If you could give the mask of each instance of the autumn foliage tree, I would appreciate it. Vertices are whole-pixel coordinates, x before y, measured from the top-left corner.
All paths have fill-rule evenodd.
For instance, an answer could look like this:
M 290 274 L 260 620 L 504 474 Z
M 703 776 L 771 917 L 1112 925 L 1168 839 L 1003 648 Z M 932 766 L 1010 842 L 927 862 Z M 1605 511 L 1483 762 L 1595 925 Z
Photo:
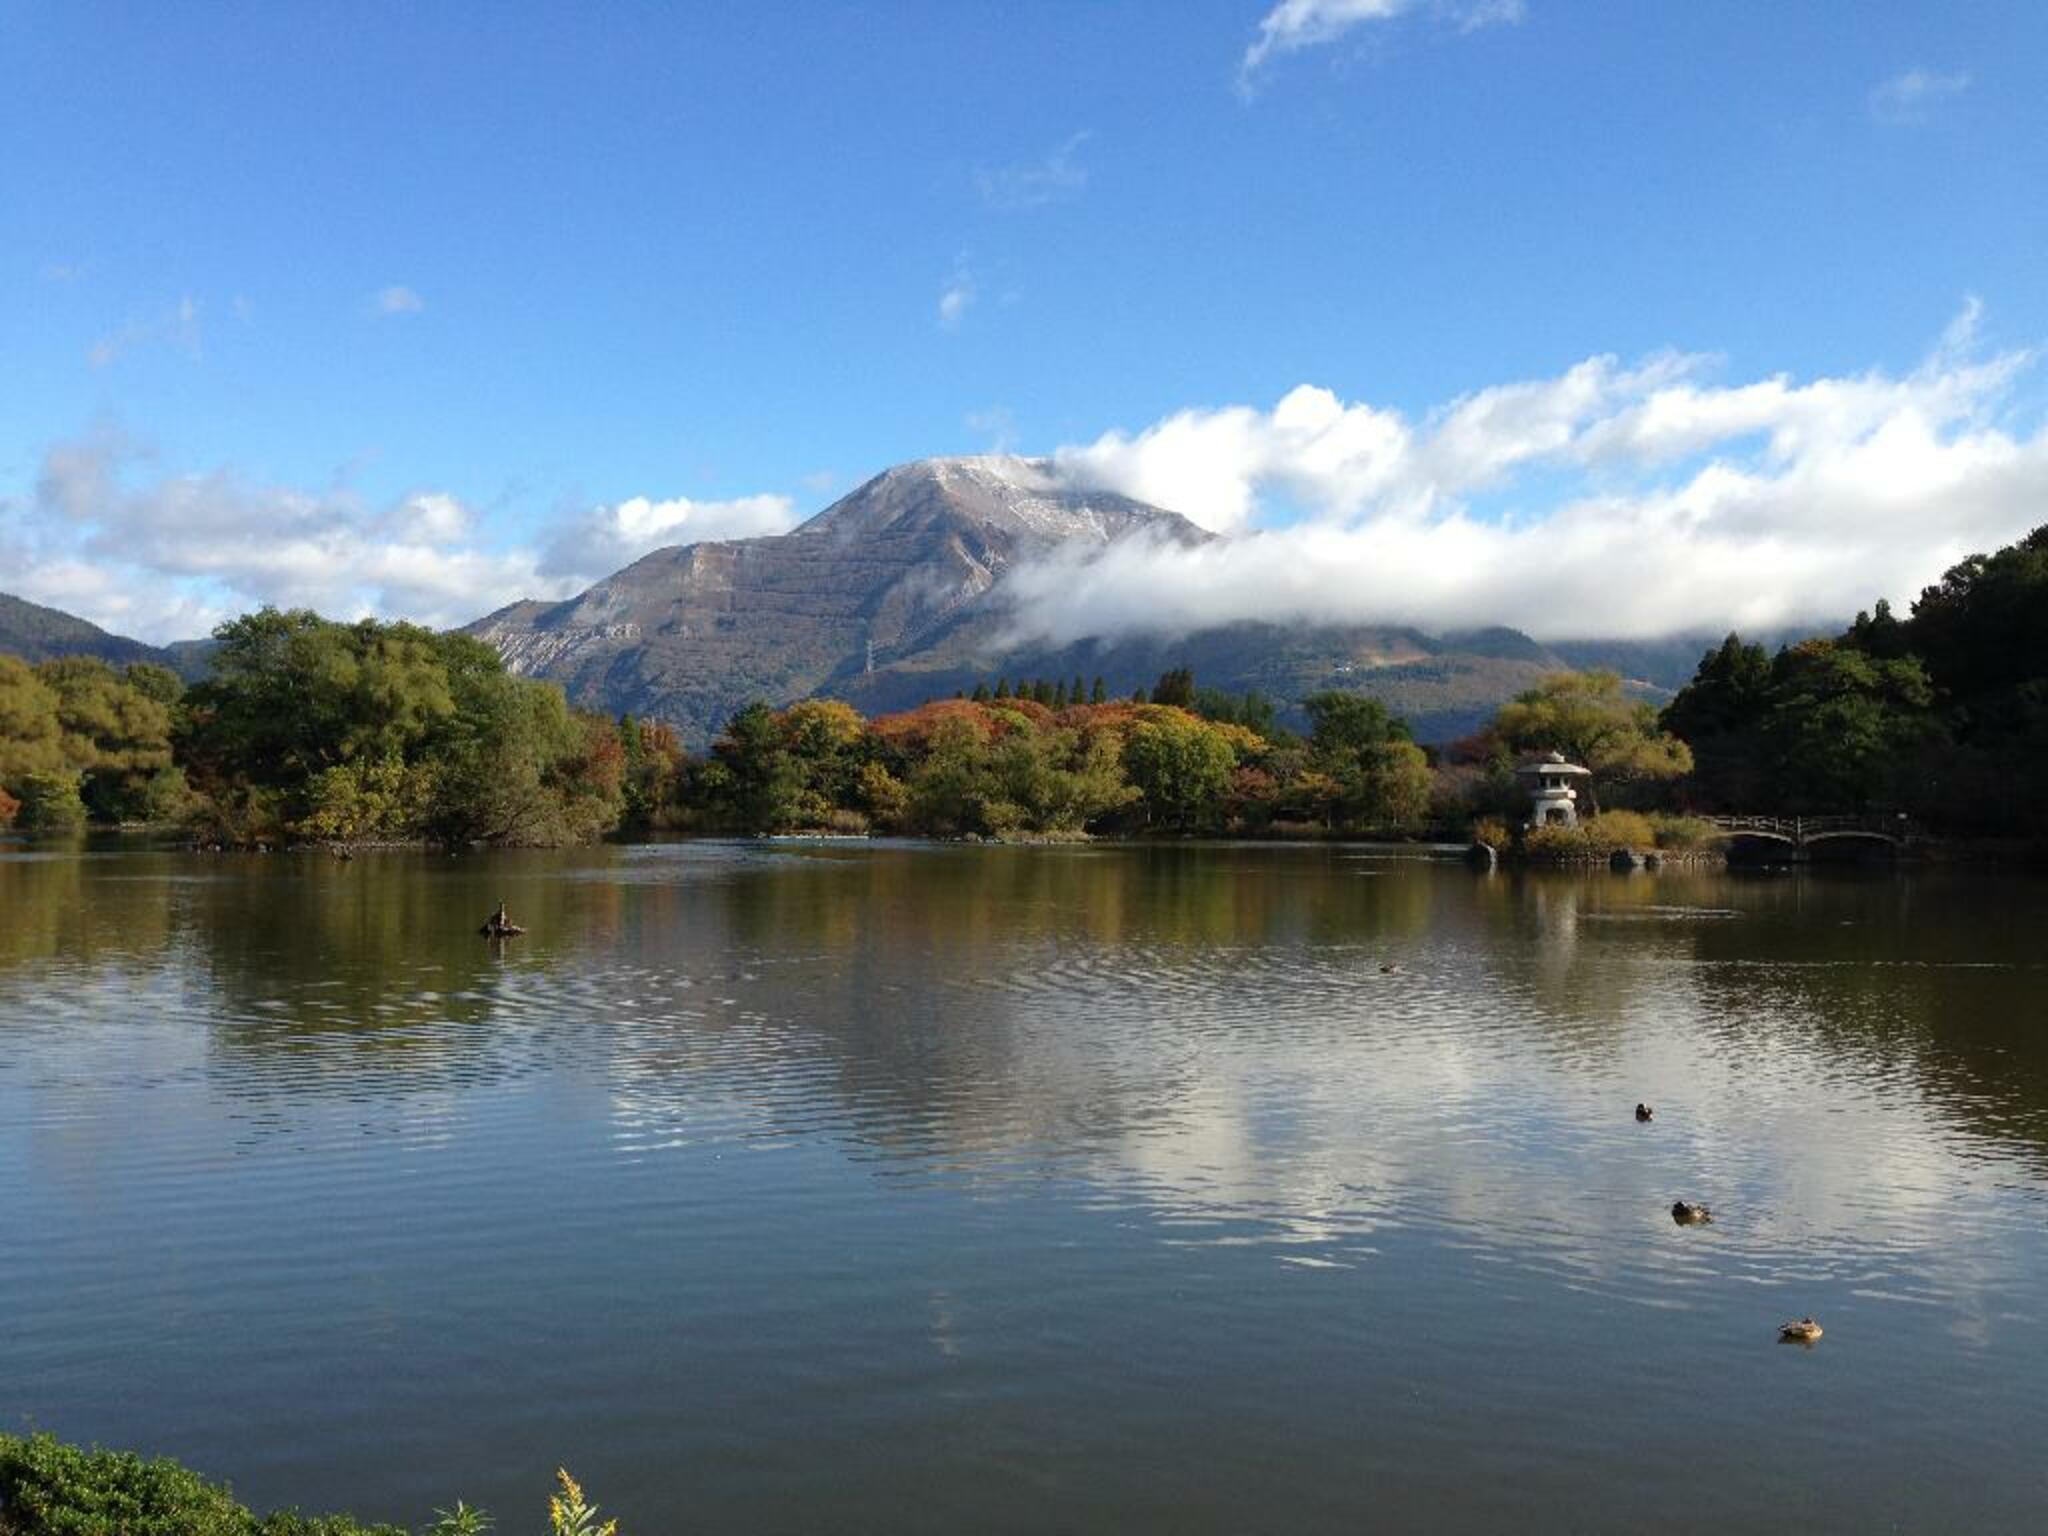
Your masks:
M 1499 709 L 1489 733 L 1509 754 L 1524 756 L 1555 751 L 1593 771 L 1593 809 L 1598 810 L 1598 787 L 1669 781 L 1690 772 L 1694 762 L 1687 744 L 1661 727 L 1653 705 L 1627 695 L 1617 673 L 1597 671 L 1555 673 Z

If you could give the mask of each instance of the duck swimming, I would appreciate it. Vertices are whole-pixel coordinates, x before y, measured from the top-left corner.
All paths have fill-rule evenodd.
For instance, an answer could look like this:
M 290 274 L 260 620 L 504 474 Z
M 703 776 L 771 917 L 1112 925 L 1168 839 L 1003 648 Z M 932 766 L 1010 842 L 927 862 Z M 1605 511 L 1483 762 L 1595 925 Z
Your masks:
M 1682 1226 L 1704 1224 L 1712 1220 L 1711 1210 L 1705 1204 L 1690 1202 L 1681 1199 L 1674 1202 L 1670 1212 L 1673 1221 Z
M 488 918 L 479 931 L 482 935 L 493 938 L 502 938 L 519 935 L 525 932 L 524 928 L 510 921 L 504 904 L 502 900 L 495 912 Z
M 1635 1106 L 1634 1115 L 1637 1122 L 1644 1123 L 1652 1121 L 1654 1112 L 1651 1107 L 1640 1102 Z
M 1799 1320 L 1782 1324 L 1779 1333 L 1780 1342 L 1810 1344 L 1820 1339 L 1824 1331 L 1821 1325 L 1812 1317 L 1804 1317 Z

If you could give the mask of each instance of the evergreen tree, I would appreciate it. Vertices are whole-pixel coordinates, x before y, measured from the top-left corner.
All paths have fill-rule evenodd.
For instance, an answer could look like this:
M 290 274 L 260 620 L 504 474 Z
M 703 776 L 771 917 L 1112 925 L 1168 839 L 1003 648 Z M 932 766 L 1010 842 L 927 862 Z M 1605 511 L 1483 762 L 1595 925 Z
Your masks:
M 1066 684 L 1062 681 L 1055 686 L 1052 707 L 1056 710 L 1064 710 L 1067 706 L 1068 701 Z
M 1195 686 L 1192 669 L 1184 665 L 1164 672 L 1152 691 L 1152 703 L 1191 709 L 1195 700 Z
M 972 693 L 971 698 L 974 703 L 981 704 L 989 702 L 991 698 L 991 692 L 985 681 L 978 681 Z
M 1107 694 L 1105 680 L 1102 675 L 1097 675 L 1094 681 L 1090 699 L 1091 704 L 1101 705 L 1107 701 Z
M 995 701 L 1009 701 L 1012 696 L 1010 685 L 1006 676 L 999 679 L 994 696 Z

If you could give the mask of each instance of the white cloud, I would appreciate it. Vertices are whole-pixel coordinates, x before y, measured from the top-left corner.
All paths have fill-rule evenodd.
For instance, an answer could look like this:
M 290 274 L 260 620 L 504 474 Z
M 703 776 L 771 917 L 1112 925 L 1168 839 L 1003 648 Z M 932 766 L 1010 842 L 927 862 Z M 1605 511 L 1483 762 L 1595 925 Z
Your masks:
M 186 294 L 169 310 L 159 315 L 133 322 L 96 340 L 88 350 L 87 358 L 93 368 L 103 368 L 140 349 L 161 345 L 183 353 L 196 361 L 202 356 L 199 302 Z
M 950 275 L 942 287 L 936 306 L 936 318 L 941 327 L 950 330 L 957 329 L 967 311 L 978 298 L 978 289 L 972 272 L 964 256 L 957 260 Z
M 782 531 L 795 519 L 788 498 L 764 495 L 719 502 L 635 498 L 593 510 L 543 545 L 489 541 L 486 524 L 463 499 L 443 491 L 419 491 L 379 505 L 345 489 L 318 492 L 253 482 L 228 470 L 146 476 L 147 455 L 118 433 L 104 430 L 48 449 L 32 496 L 0 506 L 0 589 L 79 614 L 118 632 L 158 641 L 201 635 L 221 618 L 264 604 L 311 607 L 333 617 L 402 617 L 437 626 L 462 624 L 519 597 L 561 598 L 661 544 Z
M 1366 24 L 1387 22 L 1414 10 L 1430 10 L 1453 22 L 1463 32 L 1489 25 L 1519 21 L 1524 14 L 1523 0 L 1281 0 L 1261 20 L 1257 35 L 1242 57 L 1237 81 L 1241 92 L 1252 95 L 1265 68 L 1278 57 L 1332 43 Z
M 2013 386 L 2033 354 L 2013 351 L 1977 362 L 1963 354 L 1976 320 L 1972 309 L 1914 373 L 1709 384 L 1707 359 L 1663 356 L 1633 369 L 1596 357 L 1551 378 L 1488 387 L 1417 419 L 1302 385 L 1267 412 L 1246 405 L 1180 413 L 1135 434 L 1114 433 L 1053 455 L 1069 484 L 1124 492 L 1177 510 L 1230 539 L 1198 548 L 1138 542 L 1093 559 L 1050 562 L 1010 576 L 1018 629 L 1040 639 L 1194 630 L 1244 620 L 1409 624 L 1433 630 L 1505 622 L 1544 637 L 1629 636 L 1843 618 L 1883 595 L 1902 605 L 1962 555 L 2012 541 L 2048 515 L 2048 425 L 2014 426 Z
M 976 172 L 976 182 L 983 202 L 992 209 L 1003 211 L 1023 211 L 1075 197 L 1087 187 L 1088 171 L 1074 159 L 1077 151 L 1093 135 L 1086 130 L 1073 134 L 1040 161 L 992 169 L 984 168 Z
M 765 494 L 720 501 L 703 501 L 682 497 L 659 501 L 640 496 L 592 509 L 551 541 L 541 567 L 544 572 L 592 582 L 657 549 L 673 545 L 759 537 L 786 532 L 799 519 L 793 501 L 784 495 Z
M 1180 512 L 1212 531 L 1232 533 L 1250 524 L 1262 506 L 1262 492 L 1316 517 L 1346 517 L 1373 507 L 1425 512 L 1443 497 L 1490 487 L 1519 464 L 1560 450 L 1588 416 L 1617 400 L 1631 399 L 1684 367 L 1680 360 L 1661 359 L 1628 371 L 1610 359 L 1596 357 L 1555 379 L 1491 387 L 1452 403 L 1418 426 L 1397 412 L 1362 403 L 1346 404 L 1327 388 L 1299 385 L 1267 412 L 1248 406 L 1183 411 L 1134 435 L 1111 431 L 1091 444 L 1057 449 L 1054 460 L 1071 484 L 1119 491 Z
M 411 315 L 423 312 L 426 306 L 422 297 L 412 288 L 402 285 L 391 285 L 379 290 L 370 297 L 368 304 L 370 313 L 382 317 Z
M 1868 102 L 1872 115 L 1880 121 L 1891 123 L 1912 123 L 1925 121 L 1938 103 L 1961 94 L 1970 87 L 1972 76 L 1964 71 L 1944 73 L 1915 67 L 1882 82 L 1871 91 Z

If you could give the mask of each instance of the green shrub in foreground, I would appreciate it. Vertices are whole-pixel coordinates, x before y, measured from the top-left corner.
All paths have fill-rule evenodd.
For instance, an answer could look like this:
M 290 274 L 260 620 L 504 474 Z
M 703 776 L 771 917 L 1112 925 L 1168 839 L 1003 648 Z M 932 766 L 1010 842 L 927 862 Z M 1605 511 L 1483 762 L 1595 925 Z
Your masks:
M 365 1525 L 343 1516 L 307 1517 L 284 1511 L 260 1518 L 221 1489 L 168 1458 L 146 1459 L 132 1453 L 74 1448 L 45 1434 L 26 1438 L 0 1435 L 0 1536 L 404 1536 L 396 1527 Z
M 346 1515 L 304 1516 L 289 1510 L 259 1516 L 234 1500 L 230 1492 L 166 1457 L 148 1459 L 132 1453 L 69 1446 L 46 1434 L 22 1437 L 0 1434 L 0 1536 L 408 1536 L 401 1527 L 361 1523 Z M 549 1501 L 550 1536 L 616 1536 L 616 1521 L 602 1520 L 566 1471 L 559 1471 L 560 1492 Z M 489 1516 L 459 1501 L 427 1527 L 424 1536 L 481 1536 L 493 1528 Z

